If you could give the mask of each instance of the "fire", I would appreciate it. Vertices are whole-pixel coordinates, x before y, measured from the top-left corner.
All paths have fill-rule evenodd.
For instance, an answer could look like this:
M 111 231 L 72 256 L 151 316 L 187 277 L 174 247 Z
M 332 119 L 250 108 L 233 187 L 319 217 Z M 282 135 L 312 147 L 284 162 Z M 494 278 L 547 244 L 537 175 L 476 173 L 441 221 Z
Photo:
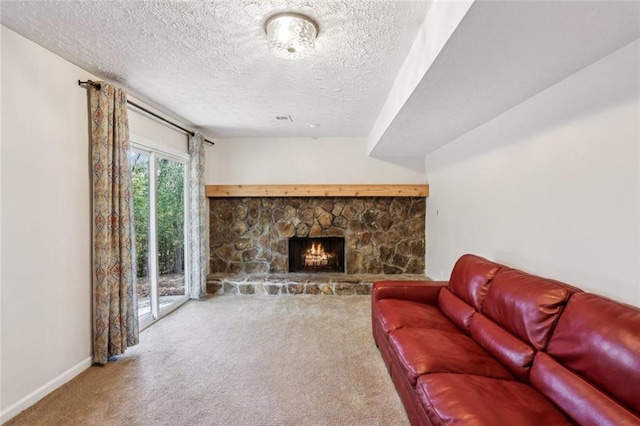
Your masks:
M 329 265 L 331 260 L 336 256 L 332 254 L 325 252 L 324 248 L 321 243 L 312 243 L 312 246 L 308 249 L 307 249 L 303 255 L 304 259 L 304 266 L 325 266 Z

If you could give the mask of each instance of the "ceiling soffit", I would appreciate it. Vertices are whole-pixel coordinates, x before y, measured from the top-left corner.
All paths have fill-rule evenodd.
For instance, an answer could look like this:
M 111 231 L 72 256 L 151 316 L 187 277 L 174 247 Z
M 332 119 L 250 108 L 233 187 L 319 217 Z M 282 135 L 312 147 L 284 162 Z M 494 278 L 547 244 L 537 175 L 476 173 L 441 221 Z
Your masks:
M 376 134 L 370 136 L 369 145 L 371 154 L 376 157 L 395 156 L 423 156 L 477 127 L 598 60 L 640 37 L 640 9 L 635 2 L 588 1 L 584 2 L 515 2 L 475 1 L 411 94 L 402 99 L 390 124 Z

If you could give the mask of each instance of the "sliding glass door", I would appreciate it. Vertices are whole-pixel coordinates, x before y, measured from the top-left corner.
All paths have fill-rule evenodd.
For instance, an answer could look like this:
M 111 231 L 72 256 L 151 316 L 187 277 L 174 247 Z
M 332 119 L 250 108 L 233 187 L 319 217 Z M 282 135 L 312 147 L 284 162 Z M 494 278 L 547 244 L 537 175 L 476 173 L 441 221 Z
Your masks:
M 140 327 L 143 328 L 186 301 L 188 285 L 186 230 L 188 216 L 186 212 L 186 194 L 187 168 L 186 159 L 151 150 L 132 144 L 130 159 L 132 175 L 132 191 L 134 210 L 137 293 Z
M 186 165 L 170 159 L 157 157 L 156 165 L 157 175 L 156 186 L 157 195 L 156 210 L 158 267 L 159 280 L 158 284 L 159 294 L 159 304 L 160 312 L 186 296 L 185 264 L 186 266 L 185 251 L 185 210 L 186 204 L 185 199 Z
M 135 244 L 136 292 L 137 297 L 139 322 L 151 320 L 151 297 L 152 287 L 155 291 L 156 284 L 151 285 L 149 249 L 150 237 L 150 190 L 149 157 L 148 153 L 130 150 L 130 164 L 132 176 L 132 191 L 134 215 Z

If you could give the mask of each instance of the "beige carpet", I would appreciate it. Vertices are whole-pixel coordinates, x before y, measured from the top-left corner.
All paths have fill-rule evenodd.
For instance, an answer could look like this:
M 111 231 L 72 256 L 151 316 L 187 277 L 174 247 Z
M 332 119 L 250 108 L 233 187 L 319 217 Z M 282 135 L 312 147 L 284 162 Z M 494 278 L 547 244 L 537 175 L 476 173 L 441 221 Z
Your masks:
M 140 345 L 129 349 L 125 355 L 103 367 L 92 367 L 85 372 L 9 422 L 10 426 L 31 425 L 408 425 L 408 420 L 371 335 L 369 296 L 292 296 L 276 297 L 260 296 L 242 297 L 224 296 L 189 303 L 142 333 Z

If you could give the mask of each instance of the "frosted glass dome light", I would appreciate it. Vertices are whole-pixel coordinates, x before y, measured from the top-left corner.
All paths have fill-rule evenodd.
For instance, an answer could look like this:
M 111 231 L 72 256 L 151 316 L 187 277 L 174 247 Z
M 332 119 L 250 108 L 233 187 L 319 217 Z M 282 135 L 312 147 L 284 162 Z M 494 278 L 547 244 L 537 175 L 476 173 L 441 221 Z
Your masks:
M 269 49 L 275 55 L 287 59 L 298 59 L 309 55 L 314 49 L 316 39 L 319 29 L 316 23 L 306 16 L 294 13 L 284 13 L 274 15 L 267 20 L 265 24 L 265 30 L 269 44 Z

